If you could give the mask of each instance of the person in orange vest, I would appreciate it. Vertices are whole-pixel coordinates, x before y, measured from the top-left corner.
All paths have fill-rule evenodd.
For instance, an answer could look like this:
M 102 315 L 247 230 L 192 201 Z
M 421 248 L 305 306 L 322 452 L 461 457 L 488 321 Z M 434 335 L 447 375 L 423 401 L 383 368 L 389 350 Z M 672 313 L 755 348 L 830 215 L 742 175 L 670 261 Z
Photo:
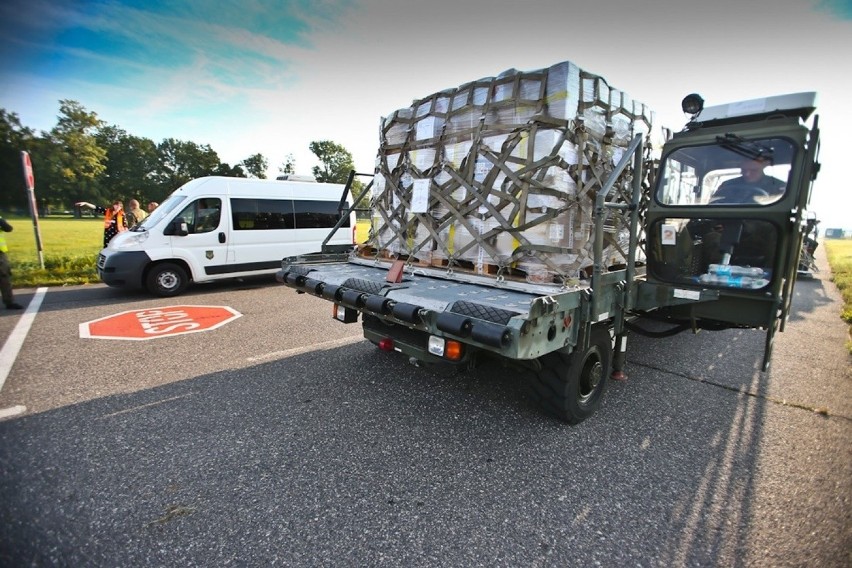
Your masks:
M 106 247 L 110 241 L 115 235 L 128 229 L 128 225 L 121 200 L 115 200 L 110 208 L 105 208 L 83 201 L 74 204 L 79 207 L 84 206 L 94 210 L 97 214 L 104 214 L 104 241 L 103 246 Z
M 14 301 L 11 280 L 11 267 L 7 257 L 8 247 L 4 236 L 0 232 L 0 292 L 2 292 L 2 299 L 7 309 L 22 309 L 22 306 Z M 0 216 L 0 228 L 4 232 L 9 232 L 13 230 L 12 226 L 4 219 Z

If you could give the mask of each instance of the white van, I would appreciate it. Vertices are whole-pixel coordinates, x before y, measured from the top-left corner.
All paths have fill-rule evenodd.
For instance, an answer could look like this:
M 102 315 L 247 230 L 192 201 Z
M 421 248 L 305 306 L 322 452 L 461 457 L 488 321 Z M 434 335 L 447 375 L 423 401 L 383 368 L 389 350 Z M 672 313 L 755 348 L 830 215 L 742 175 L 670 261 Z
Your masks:
M 322 243 L 349 206 L 345 202 L 343 212 L 339 209 L 344 187 L 340 184 L 219 177 L 204 177 L 190 181 L 175 191 L 148 217 L 134 228 L 116 235 L 100 253 L 97 264 L 99 277 L 109 286 L 145 289 L 156 295 L 165 297 L 179 295 L 189 283 L 274 273 L 281 268 L 281 258 L 320 251 Z M 354 245 L 355 213 L 350 211 L 328 245 Z

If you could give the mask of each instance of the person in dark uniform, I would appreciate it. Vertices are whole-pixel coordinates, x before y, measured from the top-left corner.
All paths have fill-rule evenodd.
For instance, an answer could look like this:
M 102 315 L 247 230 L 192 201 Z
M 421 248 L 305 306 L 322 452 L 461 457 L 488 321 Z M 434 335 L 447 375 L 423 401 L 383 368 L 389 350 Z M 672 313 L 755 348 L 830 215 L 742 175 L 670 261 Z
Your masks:
M 2 299 L 7 309 L 22 309 L 22 306 L 14 301 L 11 279 L 11 267 L 7 256 L 8 248 L 4 236 L 0 233 L 0 292 L 2 292 Z M 0 228 L 4 232 L 10 232 L 14 229 L 6 220 L 0 217 Z
M 764 170 L 770 163 L 768 159 L 762 158 L 755 159 L 745 159 L 740 163 L 741 176 L 723 182 L 713 195 L 710 203 L 757 203 L 765 201 L 769 198 L 775 199 L 784 193 L 786 183 L 774 177 L 766 175 Z

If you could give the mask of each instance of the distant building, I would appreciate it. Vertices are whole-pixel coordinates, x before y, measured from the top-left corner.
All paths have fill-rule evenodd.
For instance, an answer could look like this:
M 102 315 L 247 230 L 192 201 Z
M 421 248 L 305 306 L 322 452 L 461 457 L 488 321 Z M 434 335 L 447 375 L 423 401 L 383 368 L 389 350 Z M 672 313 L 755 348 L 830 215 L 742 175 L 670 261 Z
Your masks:
M 844 238 L 844 230 L 840 228 L 829 228 L 824 230 L 824 237 L 828 239 L 839 239 Z

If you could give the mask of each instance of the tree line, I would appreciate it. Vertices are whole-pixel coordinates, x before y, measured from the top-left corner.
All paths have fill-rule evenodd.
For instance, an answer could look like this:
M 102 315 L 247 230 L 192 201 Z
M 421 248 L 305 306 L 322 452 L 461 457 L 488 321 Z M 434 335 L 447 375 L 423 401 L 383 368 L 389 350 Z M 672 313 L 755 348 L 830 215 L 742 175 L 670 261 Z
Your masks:
M 36 179 L 36 193 L 41 214 L 71 209 L 75 201 L 87 201 L 105 206 L 117 198 L 124 202 L 134 197 L 144 203 L 163 201 L 174 190 L 194 178 L 215 175 L 265 179 L 269 161 L 261 153 L 253 154 L 233 165 L 221 161 L 214 149 L 208 145 L 168 137 L 158 143 L 148 138 L 134 136 L 118 126 L 107 124 L 74 100 L 60 100 L 57 124 L 50 130 L 39 132 L 23 125 L 16 113 L 0 108 L 0 178 L 4 187 L 0 194 L 0 210 L 27 212 L 27 196 L 20 151 L 25 150 L 30 154 Z M 324 140 L 311 142 L 308 147 L 317 157 L 322 166 L 313 166 L 312 173 L 320 182 L 345 183 L 353 166 L 352 154 L 336 142 Z M 295 159 L 290 153 L 278 169 L 281 174 L 295 173 Z

